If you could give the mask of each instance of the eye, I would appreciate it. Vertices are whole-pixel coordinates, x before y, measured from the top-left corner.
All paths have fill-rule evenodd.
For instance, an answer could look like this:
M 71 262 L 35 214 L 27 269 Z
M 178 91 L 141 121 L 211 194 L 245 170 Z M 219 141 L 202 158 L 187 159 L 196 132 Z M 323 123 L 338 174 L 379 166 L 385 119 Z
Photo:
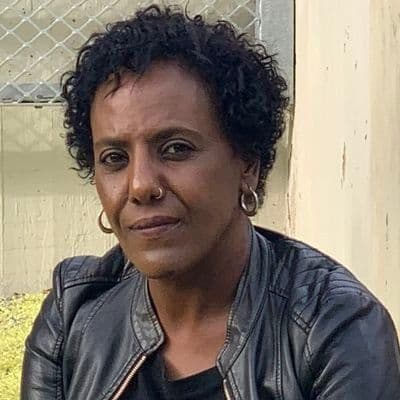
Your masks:
M 105 167 L 113 170 L 117 170 L 120 169 L 126 165 L 128 161 L 128 157 L 124 152 L 113 150 L 103 152 L 100 156 L 100 163 L 105 166 Z
M 166 158 L 174 160 L 182 160 L 189 157 L 194 150 L 192 146 L 187 143 L 183 142 L 175 142 L 167 144 L 163 147 L 161 153 L 164 158 Z

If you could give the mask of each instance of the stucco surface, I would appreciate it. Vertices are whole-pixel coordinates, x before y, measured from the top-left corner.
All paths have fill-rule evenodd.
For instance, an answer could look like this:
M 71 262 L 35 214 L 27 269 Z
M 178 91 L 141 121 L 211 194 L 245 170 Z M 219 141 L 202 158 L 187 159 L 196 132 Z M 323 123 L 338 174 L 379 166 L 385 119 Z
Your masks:
M 398 105 L 400 98 L 400 56 L 399 51 L 400 5 L 399 1 L 345 1 L 325 2 L 310 0 L 296 3 L 296 104 L 290 165 L 288 233 L 312 244 L 331 255 L 350 268 L 388 307 L 396 323 L 400 328 L 400 212 L 400 146 Z
M 395 0 L 387 1 L 384 5 L 378 0 L 373 0 L 370 5 L 371 21 L 370 27 L 371 32 L 370 70 L 372 79 L 370 88 L 371 136 L 371 162 L 370 166 L 371 184 L 369 190 L 371 222 L 372 226 L 373 240 L 371 248 L 374 286 L 377 293 L 388 306 L 395 320 L 400 332 L 400 115 L 399 111 L 400 95 L 400 1 Z
M 33 292 L 51 287 L 51 273 L 56 263 L 66 257 L 78 254 L 101 254 L 112 245 L 114 239 L 101 233 L 96 224 L 96 218 L 101 209 L 93 187 L 82 183 L 73 172 L 68 170 L 72 164 L 66 153 L 60 134 L 62 133 L 61 106 L 39 108 L 22 106 L 1 107 L 2 168 L 0 176 L 2 180 L 2 222 L 0 295 L 7 296 L 17 292 Z

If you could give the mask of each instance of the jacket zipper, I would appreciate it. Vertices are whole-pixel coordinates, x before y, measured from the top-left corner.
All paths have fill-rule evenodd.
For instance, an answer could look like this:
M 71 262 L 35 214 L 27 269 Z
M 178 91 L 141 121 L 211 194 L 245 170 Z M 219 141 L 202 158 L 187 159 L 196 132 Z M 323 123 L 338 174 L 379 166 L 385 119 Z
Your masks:
M 111 399 L 112 400 L 118 400 L 134 376 L 145 361 L 146 359 L 146 355 L 142 355 L 138 361 L 132 368 L 126 376 L 116 392 L 115 393 Z
M 224 393 L 226 400 L 232 400 L 232 398 L 229 392 L 228 385 L 228 383 L 226 379 L 223 380 L 223 385 Z

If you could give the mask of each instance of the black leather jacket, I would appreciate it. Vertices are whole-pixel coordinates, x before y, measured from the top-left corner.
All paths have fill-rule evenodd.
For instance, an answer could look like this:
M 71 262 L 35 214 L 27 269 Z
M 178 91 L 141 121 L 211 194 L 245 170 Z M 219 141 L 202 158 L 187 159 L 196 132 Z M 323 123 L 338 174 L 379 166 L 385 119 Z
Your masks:
M 257 232 L 253 229 L 250 262 L 240 280 L 229 318 L 226 342 L 217 359 L 217 366 L 223 378 L 226 399 L 256 400 L 260 399 L 301 400 L 400 400 L 400 362 L 399 345 L 391 318 L 377 299 L 343 267 L 328 257 L 302 243 L 257 227 Z M 126 387 L 149 355 L 160 347 L 164 341 L 163 333 L 150 302 L 145 278 L 125 260 L 120 248 L 116 247 L 103 257 L 75 257 L 59 263 L 54 274 L 54 288 L 46 300 L 27 340 L 22 382 L 22 400 L 99 400 L 120 399 Z

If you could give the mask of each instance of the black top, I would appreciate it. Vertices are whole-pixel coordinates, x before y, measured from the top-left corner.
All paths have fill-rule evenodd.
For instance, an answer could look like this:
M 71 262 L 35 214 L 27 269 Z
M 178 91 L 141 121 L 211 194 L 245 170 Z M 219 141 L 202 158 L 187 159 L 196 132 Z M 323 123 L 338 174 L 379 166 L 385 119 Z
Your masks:
M 164 364 L 160 355 L 157 353 L 150 357 L 138 372 L 136 376 L 126 390 L 120 400 L 136 400 L 134 399 L 147 400 L 224 400 L 222 378 L 217 368 L 215 367 L 194 375 L 181 379 L 172 381 L 167 378 Z

